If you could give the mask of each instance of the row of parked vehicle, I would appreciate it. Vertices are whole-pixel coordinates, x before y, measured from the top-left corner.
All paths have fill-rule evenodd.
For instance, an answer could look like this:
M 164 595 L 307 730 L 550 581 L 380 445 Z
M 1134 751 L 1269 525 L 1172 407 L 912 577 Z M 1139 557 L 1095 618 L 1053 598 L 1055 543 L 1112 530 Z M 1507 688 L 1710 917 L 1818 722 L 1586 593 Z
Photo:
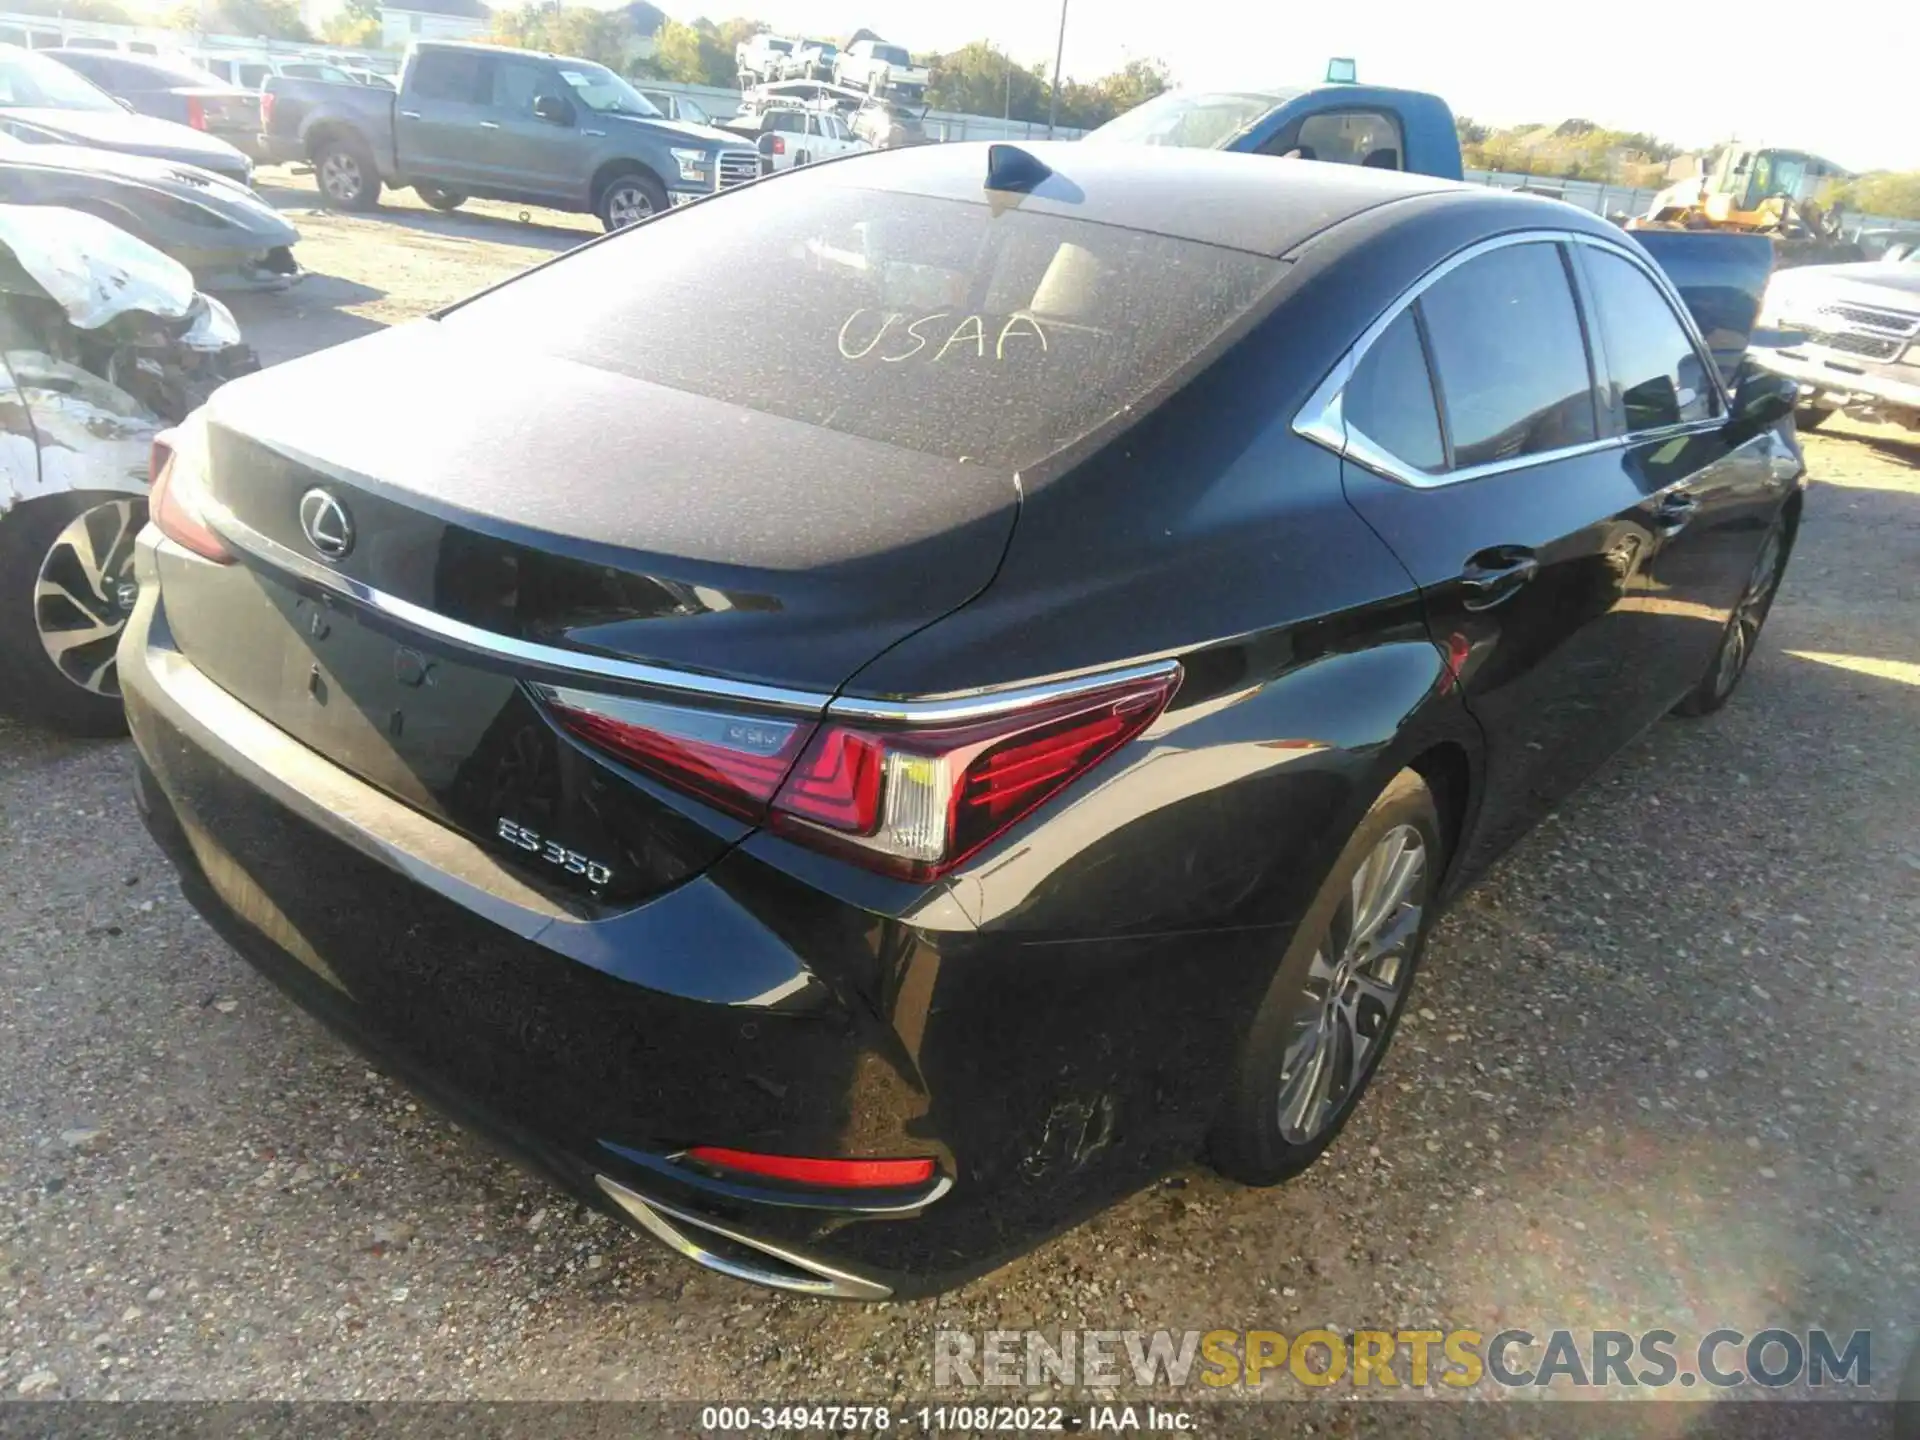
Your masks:
M 736 69 L 743 89 L 781 81 L 820 81 L 914 104 L 923 102 L 929 79 L 928 68 L 915 64 L 906 48 L 877 38 L 860 38 L 843 49 L 831 42 L 793 39 L 759 31 L 736 47 Z

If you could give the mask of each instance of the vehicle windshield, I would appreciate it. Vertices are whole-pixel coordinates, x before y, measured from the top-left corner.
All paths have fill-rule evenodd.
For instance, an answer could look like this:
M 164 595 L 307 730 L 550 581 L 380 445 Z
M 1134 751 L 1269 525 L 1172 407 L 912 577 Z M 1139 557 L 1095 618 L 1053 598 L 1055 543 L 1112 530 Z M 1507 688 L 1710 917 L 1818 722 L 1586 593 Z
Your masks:
M 569 62 L 560 69 L 561 77 L 573 90 L 575 98 L 588 109 L 600 113 L 622 114 L 663 119 L 661 111 L 616 73 L 602 66 L 584 62 Z
M 874 45 L 872 52 L 873 58 L 892 66 L 911 67 L 910 55 L 905 48 L 892 45 Z
M 111 97 L 77 74 L 56 61 L 24 51 L 13 51 L 0 56 L 0 106 L 23 108 L 49 108 L 94 111 L 116 111 L 121 108 Z
M 537 270 L 445 314 L 441 322 L 470 342 L 544 354 L 812 425 L 946 458 L 1024 470 L 1142 401 L 1255 304 L 1284 270 L 1284 262 L 1246 252 L 1014 207 L 861 188 L 825 166 L 680 211 Z
M 1084 140 L 1210 149 L 1220 148 L 1292 96 L 1280 93 L 1198 93 L 1174 91 L 1156 97 L 1091 131 Z
M 773 53 L 786 54 L 791 53 L 793 47 L 792 42 L 784 40 L 767 40 L 764 47 Z

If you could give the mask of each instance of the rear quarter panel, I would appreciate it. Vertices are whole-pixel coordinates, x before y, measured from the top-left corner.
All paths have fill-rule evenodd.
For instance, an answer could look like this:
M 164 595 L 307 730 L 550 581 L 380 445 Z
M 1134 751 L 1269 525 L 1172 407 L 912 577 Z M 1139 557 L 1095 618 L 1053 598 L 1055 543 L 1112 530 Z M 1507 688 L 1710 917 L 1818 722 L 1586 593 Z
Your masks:
M 302 150 L 310 153 L 313 144 L 329 129 L 343 129 L 358 137 L 373 154 L 385 180 L 395 179 L 401 172 L 396 136 L 395 113 L 400 100 L 393 92 L 377 87 L 348 85 L 284 76 L 269 76 L 262 89 L 275 98 L 268 133 L 277 137 L 297 137 Z

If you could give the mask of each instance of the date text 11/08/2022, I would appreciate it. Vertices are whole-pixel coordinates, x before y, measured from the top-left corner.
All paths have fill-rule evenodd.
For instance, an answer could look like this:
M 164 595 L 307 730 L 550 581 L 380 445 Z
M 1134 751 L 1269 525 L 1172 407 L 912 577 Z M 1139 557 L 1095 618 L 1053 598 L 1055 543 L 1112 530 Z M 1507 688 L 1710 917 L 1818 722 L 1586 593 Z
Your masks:
M 700 1412 L 701 1433 L 796 1432 L 846 1433 L 850 1432 L 1013 1433 L 1117 1432 L 1138 1430 L 1188 1434 L 1197 1427 L 1192 1411 L 1151 1404 L 1098 1404 L 1082 1408 L 1055 1404 L 1021 1405 L 922 1405 L 897 1411 L 886 1405 L 707 1406 Z

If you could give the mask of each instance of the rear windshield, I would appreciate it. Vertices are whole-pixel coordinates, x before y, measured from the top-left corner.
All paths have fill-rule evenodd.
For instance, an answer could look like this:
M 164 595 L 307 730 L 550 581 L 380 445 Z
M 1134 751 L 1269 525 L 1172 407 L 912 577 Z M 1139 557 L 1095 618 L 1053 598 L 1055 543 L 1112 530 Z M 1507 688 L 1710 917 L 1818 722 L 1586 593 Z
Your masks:
M 1084 139 L 1106 143 L 1144 144 L 1209 149 L 1223 147 L 1288 98 L 1282 94 L 1236 93 L 1199 93 L 1171 91 L 1154 98 L 1091 131 Z
M 443 323 L 487 341 L 533 350 L 777 415 L 935 455 L 1022 469 L 1066 447 L 1141 398 L 1193 358 L 1260 297 L 1284 267 L 1274 259 L 1160 235 L 977 202 L 862 189 L 829 180 L 830 167 L 773 181 L 681 211 L 567 257 L 444 315 Z

